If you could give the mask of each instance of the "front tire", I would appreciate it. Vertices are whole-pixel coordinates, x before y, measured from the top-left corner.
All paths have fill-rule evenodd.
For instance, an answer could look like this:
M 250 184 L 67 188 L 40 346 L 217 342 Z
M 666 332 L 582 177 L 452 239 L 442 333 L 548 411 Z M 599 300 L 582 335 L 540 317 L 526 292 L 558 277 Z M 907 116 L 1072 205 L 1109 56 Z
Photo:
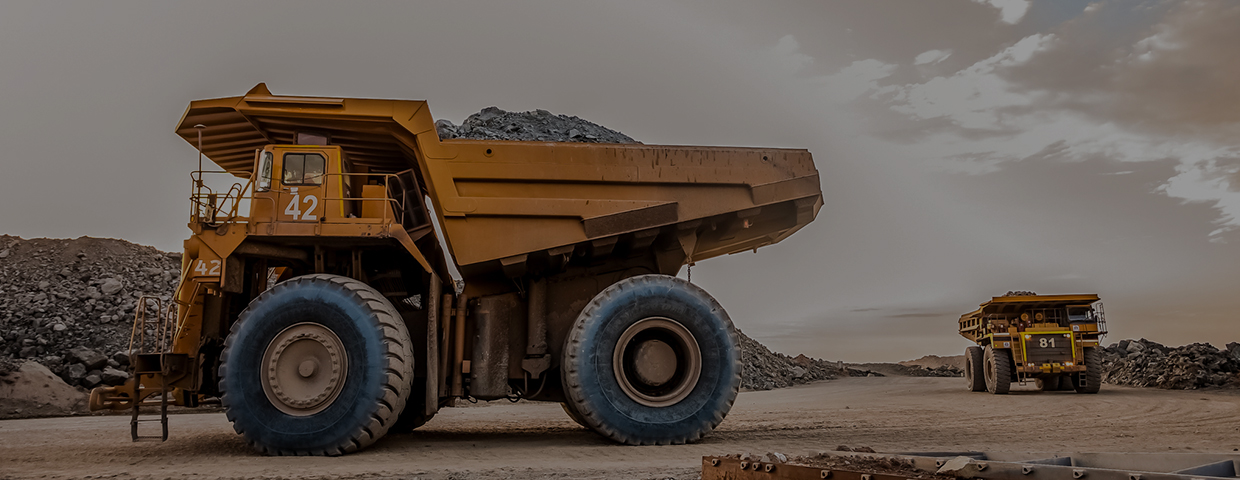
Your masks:
M 986 390 L 992 394 L 1006 394 L 1010 391 L 1012 362 L 1010 350 L 1002 349 L 996 349 L 992 346 L 987 345 L 984 352 Z
M 1101 356 L 1095 347 L 1085 347 L 1083 351 L 1086 368 L 1086 372 L 1073 374 L 1071 378 L 1074 390 L 1078 393 L 1091 394 L 1095 394 L 1100 391 L 1101 383 Z
M 978 346 L 971 346 L 966 348 L 965 355 L 965 376 L 968 389 L 972 392 L 979 392 L 986 391 L 983 354 L 982 348 Z
M 261 294 L 242 312 L 225 342 L 219 374 L 222 405 L 235 430 L 260 452 L 275 455 L 338 455 L 362 449 L 382 437 L 395 422 L 408 399 L 413 372 L 413 354 L 407 329 L 393 306 L 377 291 L 358 281 L 344 277 L 318 274 L 299 277 L 281 283 Z
M 598 294 L 580 313 L 567 339 L 562 365 L 562 378 L 567 400 L 589 428 L 615 441 L 631 445 L 680 444 L 698 440 L 722 422 L 739 392 L 741 373 L 738 338 L 726 311 L 704 290 L 684 280 L 666 275 L 642 275 L 619 281 Z

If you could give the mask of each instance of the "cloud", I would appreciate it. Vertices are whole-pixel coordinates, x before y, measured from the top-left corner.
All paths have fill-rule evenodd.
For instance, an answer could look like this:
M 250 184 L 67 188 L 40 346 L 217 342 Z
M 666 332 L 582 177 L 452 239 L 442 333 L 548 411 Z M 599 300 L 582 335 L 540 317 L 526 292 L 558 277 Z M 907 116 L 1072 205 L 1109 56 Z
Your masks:
M 1036 34 L 1027 37 L 1000 52 L 948 77 L 936 77 L 925 83 L 890 87 L 883 92 L 892 94 L 893 109 L 917 119 L 929 119 L 946 116 L 962 128 L 989 130 L 1004 128 L 1004 121 L 1001 115 L 1003 108 L 1030 105 L 1034 99 L 1027 93 L 1014 91 L 1007 80 L 1001 76 L 1001 69 L 1023 64 L 1037 52 L 1044 49 L 1054 39 L 1053 35 Z
M 1016 24 L 1024 17 L 1030 6 L 1029 0 L 972 0 L 977 3 L 989 4 L 991 6 L 1000 10 L 1000 17 L 1003 22 L 1009 24 Z
M 936 49 L 927 51 L 915 56 L 914 65 L 924 65 L 937 63 L 947 59 L 951 55 L 952 51 L 950 50 L 940 50 Z
M 1233 145 L 1240 136 L 1240 89 L 1235 88 L 1240 65 L 1240 3 L 1187 1 L 1163 3 L 1138 11 L 1108 3 L 1093 4 L 1086 13 L 1047 31 L 1031 34 L 954 73 L 902 84 L 885 83 L 892 75 L 899 67 L 876 59 L 860 60 L 821 80 L 828 97 L 883 118 L 885 131 L 874 134 L 902 143 L 905 155 L 950 171 L 981 175 L 1001 169 L 1005 163 L 1025 161 L 1082 161 L 1100 159 L 1131 164 L 1173 159 L 1180 167 L 1153 191 L 1189 203 L 1207 203 L 1219 212 L 1211 238 L 1219 242 L 1223 234 L 1240 229 L 1240 151 Z M 1008 23 L 1018 22 L 1029 3 L 991 1 Z M 913 66 L 928 65 L 942 61 L 951 51 L 931 50 L 916 56 Z M 1106 29 L 1120 21 L 1122 28 Z
M 788 73 L 797 73 L 813 63 L 812 57 L 799 51 L 800 45 L 791 34 L 781 38 L 772 50 L 775 58 L 779 61 L 782 68 Z

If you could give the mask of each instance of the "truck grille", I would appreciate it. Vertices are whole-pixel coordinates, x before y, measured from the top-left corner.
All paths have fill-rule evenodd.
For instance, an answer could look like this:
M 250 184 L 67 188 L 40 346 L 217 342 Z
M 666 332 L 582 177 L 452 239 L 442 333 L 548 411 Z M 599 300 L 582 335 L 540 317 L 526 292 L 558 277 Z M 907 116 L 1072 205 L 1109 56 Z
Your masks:
M 1027 365 L 1039 365 L 1047 363 L 1061 363 L 1073 361 L 1072 339 L 1070 334 L 1054 333 L 1056 334 L 1023 334 Z

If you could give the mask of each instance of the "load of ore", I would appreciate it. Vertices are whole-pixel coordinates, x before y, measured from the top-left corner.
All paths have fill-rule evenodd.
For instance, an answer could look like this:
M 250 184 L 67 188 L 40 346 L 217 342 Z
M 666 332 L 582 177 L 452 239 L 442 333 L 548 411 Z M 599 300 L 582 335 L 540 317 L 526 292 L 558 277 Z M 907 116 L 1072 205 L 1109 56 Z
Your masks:
M 634 144 L 639 142 L 624 134 L 574 116 L 558 115 L 541 109 L 528 112 L 508 112 L 492 106 L 468 117 L 459 127 L 448 120 L 438 120 L 435 125 L 441 140 L 457 138 L 466 139 L 490 140 L 566 142 Z
M 136 300 L 143 294 L 156 295 L 168 301 L 179 278 L 180 256 L 119 240 L 83 237 L 71 240 L 51 239 L 24 239 L 0 234 L 0 356 L 12 360 L 24 359 L 39 362 L 71 385 L 89 388 L 102 384 L 119 385 L 127 379 L 128 349 Z M 17 362 L 0 362 L 8 369 Z
M 1223 351 L 1209 344 L 1197 343 L 1179 347 L 1169 347 L 1145 339 L 1135 340 L 1122 340 L 1103 349 L 1103 381 L 1111 384 L 1169 389 L 1195 389 L 1213 387 L 1240 387 L 1240 343 L 1229 343 Z

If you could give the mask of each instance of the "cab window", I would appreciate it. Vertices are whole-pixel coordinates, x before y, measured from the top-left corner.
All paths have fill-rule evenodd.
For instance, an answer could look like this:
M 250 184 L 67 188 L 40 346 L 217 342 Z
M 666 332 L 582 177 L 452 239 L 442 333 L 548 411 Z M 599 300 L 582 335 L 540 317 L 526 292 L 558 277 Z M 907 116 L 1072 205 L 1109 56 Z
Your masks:
M 287 185 L 321 185 L 325 170 L 325 159 L 321 154 L 311 153 L 285 153 L 283 160 L 283 169 L 282 184 Z

